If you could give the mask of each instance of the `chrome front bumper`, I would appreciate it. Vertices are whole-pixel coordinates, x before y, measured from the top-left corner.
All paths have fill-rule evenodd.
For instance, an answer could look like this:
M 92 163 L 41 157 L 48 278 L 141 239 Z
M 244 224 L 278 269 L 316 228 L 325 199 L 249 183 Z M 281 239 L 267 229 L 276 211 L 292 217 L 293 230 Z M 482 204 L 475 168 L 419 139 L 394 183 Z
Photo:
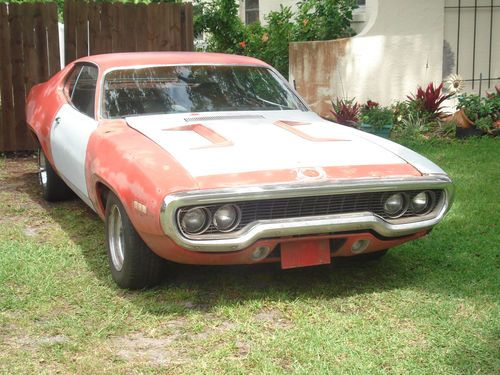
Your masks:
M 165 198 L 161 211 L 160 220 L 164 232 L 181 247 L 198 252 L 227 252 L 245 249 L 260 239 L 302 235 L 329 234 L 340 232 L 363 230 L 372 230 L 385 237 L 398 237 L 411 234 L 431 228 L 441 220 L 452 205 L 454 194 L 453 182 L 447 175 L 439 174 L 408 178 L 342 180 L 311 184 L 284 184 L 183 192 L 169 195 Z M 385 220 L 370 212 L 365 212 L 272 220 L 264 220 L 256 221 L 236 232 L 215 235 L 185 236 L 177 226 L 176 213 L 179 208 L 194 205 L 204 205 L 242 201 L 292 197 L 385 191 L 417 190 L 418 189 L 443 189 L 445 193 L 434 211 L 423 216 L 390 220 Z

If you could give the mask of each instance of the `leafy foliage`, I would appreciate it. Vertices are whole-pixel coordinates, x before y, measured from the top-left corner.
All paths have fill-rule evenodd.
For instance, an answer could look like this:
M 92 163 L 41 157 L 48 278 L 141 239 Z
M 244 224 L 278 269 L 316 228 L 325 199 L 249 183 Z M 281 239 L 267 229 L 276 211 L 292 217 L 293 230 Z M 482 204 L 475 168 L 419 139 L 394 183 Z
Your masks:
M 382 107 L 377 103 L 369 100 L 366 104 L 362 106 L 361 111 L 361 122 L 367 124 L 371 125 L 375 129 L 382 129 L 384 126 L 393 124 L 393 115 L 392 111 L 388 108 Z
M 418 86 L 417 93 L 407 97 L 410 102 L 415 102 L 417 106 L 431 118 L 436 118 L 440 114 L 442 109 L 441 104 L 452 96 L 452 94 L 443 94 L 442 90 L 443 86 L 442 82 L 436 89 L 431 81 L 425 90 L 421 87 Z
M 207 31 L 211 33 L 208 39 L 208 49 L 214 51 L 233 53 L 240 52 L 245 47 L 238 44 L 244 39 L 245 28 L 238 16 L 238 5 L 236 1 L 220 0 L 215 0 L 211 1 L 197 1 L 196 5 L 194 21 L 194 25 L 195 33 L 199 33 Z
M 336 99 L 335 103 L 332 99 L 332 108 L 331 112 L 335 118 L 336 122 L 343 125 L 354 127 L 356 127 L 359 121 L 360 105 L 353 100 L 355 99 Z
M 463 109 L 467 117 L 474 123 L 483 118 L 490 118 L 492 123 L 500 118 L 500 94 L 493 94 L 488 96 L 487 98 L 481 97 L 475 94 L 468 94 L 464 93 L 458 97 L 458 102 L 457 109 Z M 481 123 L 484 127 L 485 122 Z
M 297 13 L 293 13 L 290 6 L 280 6 L 280 10 L 271 12 L 266 16 L 267 26 L 262 25 L 258 22 L 250 25 L 245 25 L 238 16 L 238 3 L 233 0 L 195 0 L 195 33 L 206 33 L 207 43 L 205 50 L 214 52 L 235 53 L 254 57 L 264 60 L 279 70 L 284 76 L 288 76 L 288 69 L 289 43 L 295 41 L 323 40 L 339 38 L 354 35 L 353 30 L 349 27 L 352 20 L 352 11 L 356 6 L 356 0 L 303 0 L 297 4 Z
M 493 121 L 491 117 L 483 117 L 479 119 L 475 122 L 476 129 L 477 128 L 485 132 L 487 132 L 493 128 Z
M 357 2 L 353 0 L 304 0 L 297 3 L 298 9 L 294 24 L 293 34 L 295 42 L 296 41 L 327 40 L 353 36 L 353 30 L 349 27 L 352 20 L 352 11 L 357 6 Z

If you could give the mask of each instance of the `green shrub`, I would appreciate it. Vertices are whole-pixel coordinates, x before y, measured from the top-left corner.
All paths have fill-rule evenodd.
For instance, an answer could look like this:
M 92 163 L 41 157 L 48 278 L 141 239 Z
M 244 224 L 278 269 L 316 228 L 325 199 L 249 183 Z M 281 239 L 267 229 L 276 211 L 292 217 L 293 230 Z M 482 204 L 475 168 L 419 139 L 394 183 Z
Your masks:
M 354 32 L 350 26 L 352 19 L 352 12 L 357 6 L 357 2 L 353 0 L 304 0 L 297 3 L 298 10 L 295 19 L 293 30 L 293 41 L 303 41 L 328 40 L 352 36 Z
M 374 129 L 378 130 L 383 128 L 387 125 L 393 125 L 393 114 L 391 109 L 383 107 L 379 105 L 364 105 L 361 109 L 361 121 L 362 123 L 371 125 Z
M 277 11 L 270 12 L 266 17 L 267 25 L 263 26 L 258 23 L 245 25 L 238 16 L 238 3 L 233 0 L 195 0 L 195 29 L 197 33 L 205 32 L 207 40 L 206 50 L 214 52 L 235 53 L 255 57 L 265 61 L 280 71 L 284 76 L 288 78 L 289 43 L 295 41 L 324 40 L 333 39 L 355 35 L 350 26 L 352 19 L 352 11 L 357 6 L 355 0 L 303 0 L 297 4 L 298 8 L 297 13 L 293 13 L 290 7 L 283 6 Z
M 475 122 L 476 129 L 477 128 L 485 132 L 489 132 L 493 127 L 493 119 L 490 117 L 483 117 L 479 119 Z

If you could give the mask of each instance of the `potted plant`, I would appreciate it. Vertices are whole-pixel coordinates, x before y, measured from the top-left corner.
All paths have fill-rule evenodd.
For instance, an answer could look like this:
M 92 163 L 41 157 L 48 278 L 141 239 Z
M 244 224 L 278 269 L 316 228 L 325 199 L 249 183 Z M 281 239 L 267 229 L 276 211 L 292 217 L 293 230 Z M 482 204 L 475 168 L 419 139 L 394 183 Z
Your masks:
M 331 100 L 332 106 L 332 110 L 330 111 L 334 117 L 335 121 L 340 124 L 352 127 L 357 127 L 359 120 L 360 105 L 354 101 L 356 99 L 336 99 L 336 101 Z
M 491 93 L 487 93 L 487 101 L 490 105 L 492 114 L 491 113 L 492 123 L 491 127 L 489 133 L 495 136 L 500 134 L 500 87 L 495 85 L 495 92 Z
M 393 126 L 393 115 L 392 111 L 388 108 L 382 107 L 377 103 L 369 100 L 366 104 L 362 106 L 360 119 L 361 119 L 360 129 L 362 130 L 388 139 Z
M 489 134 L 497 135 L 498 131 L 498 120 L 500 116 L 500 95 L 498 91 L 494 94 L 490 94 L 485 98 L 479 96 L 475 94 L 463 94 L 458 97 L 457 113 L 454 116 L 454 120 L 457 124 L 456 134 L 457 138 L 466 138 L 471 136 Z

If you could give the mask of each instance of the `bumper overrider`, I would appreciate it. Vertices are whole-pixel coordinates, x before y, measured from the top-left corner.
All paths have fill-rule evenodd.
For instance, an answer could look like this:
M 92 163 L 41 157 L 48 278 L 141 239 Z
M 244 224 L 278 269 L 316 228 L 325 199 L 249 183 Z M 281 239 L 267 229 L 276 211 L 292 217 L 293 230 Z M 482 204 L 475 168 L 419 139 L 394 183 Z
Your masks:
M 277 184 L 271 185 L 189 191 L 172 194 L 165 197 L 161 211 L 160 219 L 163 230 L 172 240 L 185 249 L 198 252 L 226 252 L 237 251 L 247 248 L 259 240 L 292 236 L 321 235 L 363 230 L 372 231 L 386 238 L 394 238 L 413 234 L 431 228 L 441 220 L 451 207 L 454 196 L 454 188 L 451 180 L 446 174 L 436 174 L 417 177 L 343 180 L 314 183 Z M 265 220 L 255 220 L 242 228 L 232 232 L 201 235 L 187 235 L 180 227 L 178 220 L 180 210 L 185 207 L 202 206 L 240 202 L 316 196 L 329 196 L 343 194 L 375 192 L 396 192 L 408 190 L 439 190 L 443 191 L 432 210 L 422 215 L 389 219 L 368 211 Z

